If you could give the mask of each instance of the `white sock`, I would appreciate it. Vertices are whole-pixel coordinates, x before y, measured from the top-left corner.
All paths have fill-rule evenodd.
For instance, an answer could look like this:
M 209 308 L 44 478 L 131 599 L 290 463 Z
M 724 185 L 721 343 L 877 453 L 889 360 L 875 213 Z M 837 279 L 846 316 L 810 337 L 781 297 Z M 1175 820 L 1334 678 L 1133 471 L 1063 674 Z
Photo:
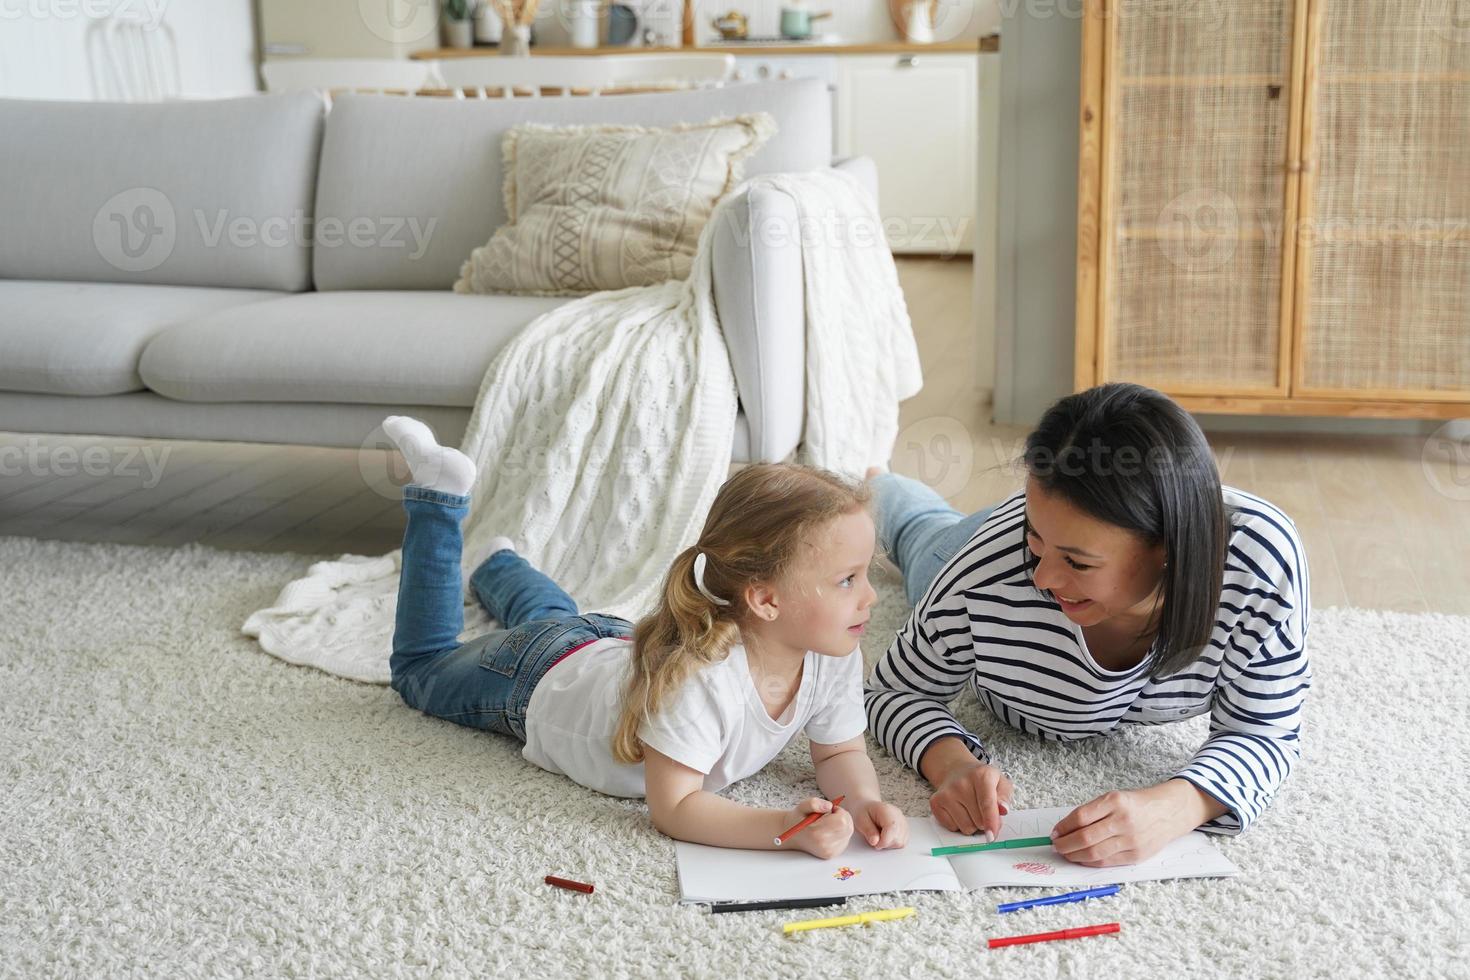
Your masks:
M 499 536 L 491 540 L 488 547 L 487 556 L 488 557 L 502 551 L 508 550 L 514 552 L 516 547 L 510 538 L 502 536 Z
M 407 416 L 389 416 L 382 424 L 383 430 L 405 458 L 414 485 L 460 496 L 468 495 L 475 482 L 477 473 L 474 462 L 455 448 L 439 446 L 430 429 L 421 421 Z

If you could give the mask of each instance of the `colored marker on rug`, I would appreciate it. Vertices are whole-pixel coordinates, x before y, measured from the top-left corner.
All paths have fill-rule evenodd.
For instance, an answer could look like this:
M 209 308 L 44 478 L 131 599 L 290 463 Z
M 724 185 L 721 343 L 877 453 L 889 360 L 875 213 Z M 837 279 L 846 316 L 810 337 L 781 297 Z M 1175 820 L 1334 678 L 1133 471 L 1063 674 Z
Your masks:
M 959 845 L 932 848 L 930 853 L 934 856 L 939 856 L 1007 849 L 1038 847 L 1050 847 L 1054 843 L 1051 837 L 1032 837 L 981 844 Z
M 993 949 L 1008 946 L 1050 941 L 1081 938 L 1121 932 L 1121 925 L 1115 922 L 1106 924 L 1028 935 L 992 939 L 988 941 L 989 948 Z
M 785 934 L 822 928 L 838 927 L 901 919 L 914 915 L 916 911 L 914 907 L 900 907 L 839 917 L 808 920 L 787 923 L 782 927 Z
M 594 885 L 570 880 L 551 875 L 546 875 L 544 881 L 548 884 L 565 889 L 580 892 L 586 894 L 592 894 L 594 891 Z
M 711 903 L 710 910 L 711 914 L 719 913 L 824 907 L 846 905 L 847 897 L 829 898 L 791 899 L 748 902 L 721 902 Z
M 1078 902 L 1093 898 L 1099 898 L 1117 894 L 1122 886 L 1115 884 L 1096 888 L 999 904 L 996 909 L 999 914 L 1038 907 Z

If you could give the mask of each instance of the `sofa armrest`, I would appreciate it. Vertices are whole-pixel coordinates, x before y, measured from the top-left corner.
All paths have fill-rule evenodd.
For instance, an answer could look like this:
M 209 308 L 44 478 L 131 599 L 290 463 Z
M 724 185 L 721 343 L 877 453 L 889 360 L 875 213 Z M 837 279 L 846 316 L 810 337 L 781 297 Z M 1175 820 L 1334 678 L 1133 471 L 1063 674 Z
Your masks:
M 868 157 L 858 156 L 834 160 L 832 165 L 834 169 L 853 174 L 871 193 L 876 209 L 879 201 L 879 185 L 878 172 L 875 161 Z
M 729 353 L 749 433 L 748 462 L 774 462 L 786 459 L 799 445 L 804 421 L 805 349 L 805 311 L 802 261 L 796 204 L 789 194 L 759 185 L 744 192 L 731 203 L 713 234 L 712 251 L 715 304 Z

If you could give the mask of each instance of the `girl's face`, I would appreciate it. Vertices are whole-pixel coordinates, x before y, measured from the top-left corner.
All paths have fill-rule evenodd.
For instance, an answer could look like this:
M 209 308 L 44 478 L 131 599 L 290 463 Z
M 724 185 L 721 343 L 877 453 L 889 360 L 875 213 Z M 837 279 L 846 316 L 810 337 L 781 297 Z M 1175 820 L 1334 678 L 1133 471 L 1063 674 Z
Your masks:
M 867 512 L 861 510 L 836 518 L 810 535 L 795 563 L 774 587 L 753 586 L 749 598 L 755 624 L 763 636 L 794 649 L 840 657 L 852 653 L 858 646 L 878 595 L 867 578 L 875 550 L 875 524 Z
M 1087 628 L 1117 617 L 1145 626 L 1152 616 L 1162 578 L 1165 550 L 1162 544 L 1150 545 L 1132 531 L 1100 521 L 1078 510 L 1062 498 L 1047 493 L 1031 478 L 1026 485 L 1026 544 L 1037 562 L 1032 576 L 1037 587 L 1051 594 L 1070 621 Z

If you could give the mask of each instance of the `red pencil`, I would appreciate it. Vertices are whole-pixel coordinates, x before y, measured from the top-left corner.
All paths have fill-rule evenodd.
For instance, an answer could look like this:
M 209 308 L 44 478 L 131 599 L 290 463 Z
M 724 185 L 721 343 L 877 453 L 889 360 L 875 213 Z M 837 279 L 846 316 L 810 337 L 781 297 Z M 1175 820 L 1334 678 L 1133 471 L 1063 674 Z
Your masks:
M 812 824 L 826 814 L 820 812 L 812 813 L 792 827 L 774 839 L 774 843 L 777 847 L 782 845 L 793 836 Z M 846 796 L 839 796 L 831 801 L 834 810 L 841 804 Z
M 988 944 L 991 949 L 1007 946 L 1057 940 L 1070 939 L 1120 932 L 1120 923 L 1111 923 L 1037 934 L 991 939 Z
M 546 883 L 554 886 L 587 894 L 592 894 L 594 891 L 594 885 L 579 882 L 550 875 L 546 875 L 544 879 Z

